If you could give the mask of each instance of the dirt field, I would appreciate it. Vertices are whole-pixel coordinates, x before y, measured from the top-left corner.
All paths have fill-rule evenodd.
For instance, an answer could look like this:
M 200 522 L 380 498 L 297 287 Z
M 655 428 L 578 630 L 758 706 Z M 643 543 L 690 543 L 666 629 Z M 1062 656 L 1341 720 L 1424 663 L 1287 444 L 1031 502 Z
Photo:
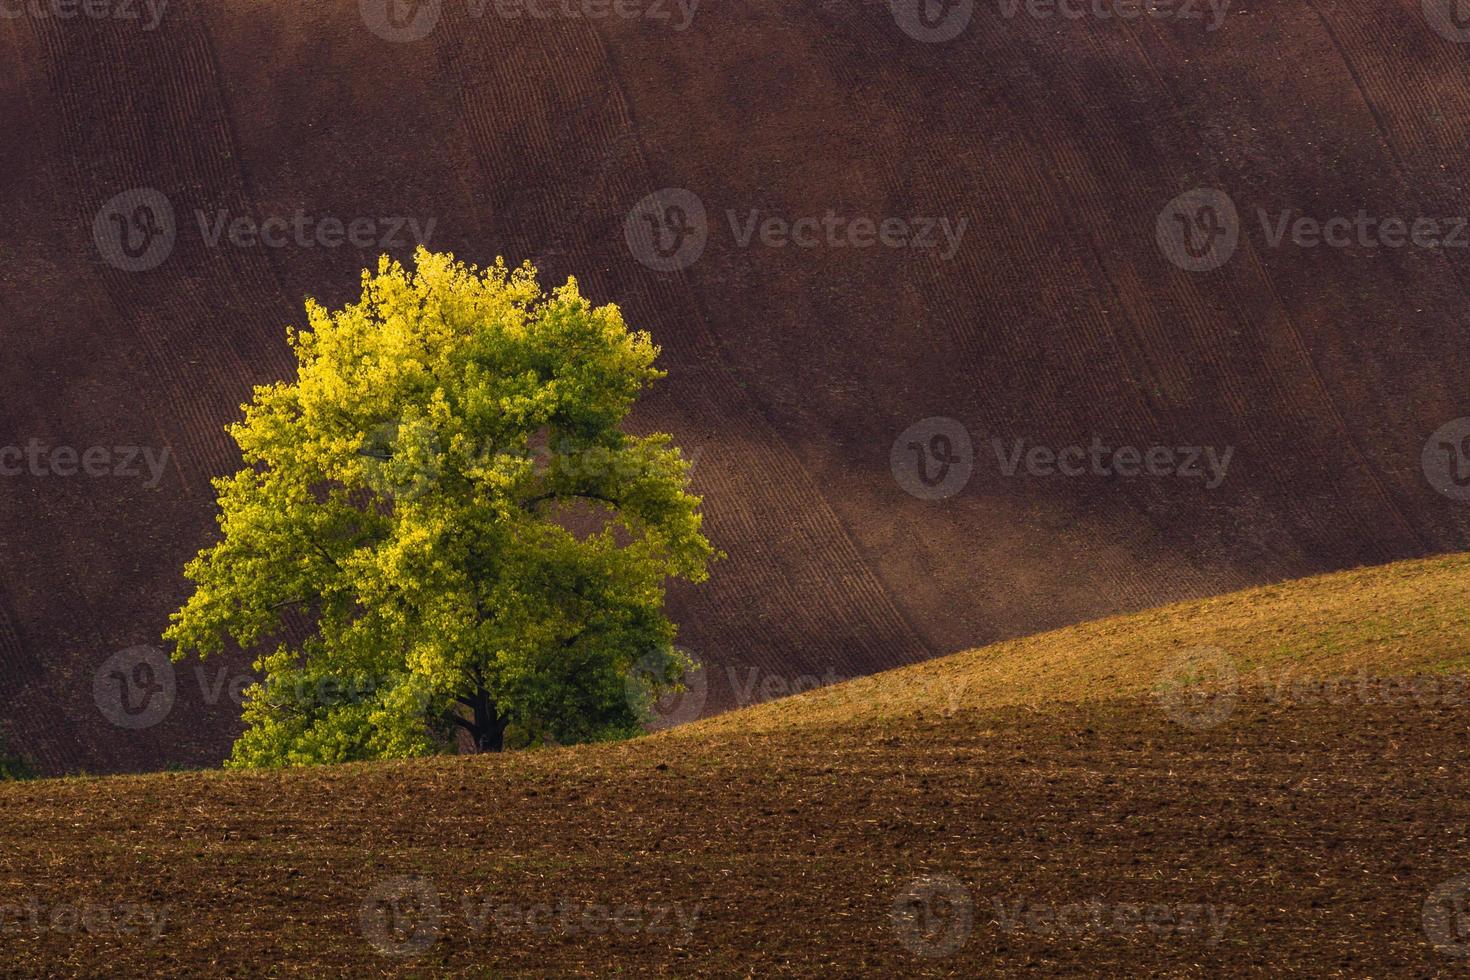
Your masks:
M 542 975 L 1229 975 L 1396 976 L 1454 974 L 1470 962 L 1470 795 L 1464 775 L 1470 765 L 1470 610 L 1463 587 L 1467 555 L 1310 579 L 1061 630 L 611 745 L 269 773 L 185 773 L 0 783 L 0 973 L 26 975 L 263 974 Z M 1099 698 L 1100 677 L 1133 696 Z
M 236 465 L 223 429 L 251 387 L 289 369 L 283 335 L 307 295 L 340 304 L 381 250 L 405 257 L 416 233 L 471 260 L 531 258 L 554 281 L 571 273 L 663 344 L 670 376 L 637 423 L 669 430 L 693 456 L 713 539 L 731 555 L 707 589 L 675 597 L 685 645 L 717 669 L 703 711 L 740 704 L 727 671 L 797 680 L 859 674 L 1127 610 L 1327 570 L 1470 547 L 1466 500 L 1439 491 L 1421 456 L 1440 427 L 1468 415 L 1464 248 L 1302 245 L 1272 237 L 1281 219 L 1456 219 L 1470 178 L 1470 61 L 1415 0 L 1233 3 L 1221 21 L 1013 17 L 984 2 L 953 39 L 927 44 L 880 0 L 710 2 L 672 16 L 499 18 L 492 3 L 401 3 L 425 36 L 396 42 L 382 1 L 172 0 L 159 18 L 21 16 L 0 18 L 0 322 L 0 449 L 106 448 L 104 476 L 58 466 L 4 477 L 0 503 L 0 704 L 11 744 L 52 774 L 212 764 L 224 756 L 239 710 L 185 668 L 171 715 L 151 728 L 98 730 L 93 680 L 110 656 L 157 639 L 184 589 L 178 570 L 212 533 L 209 478 Z M 1186 271 L 1158 244 L 1183 195 L 1203 187 L 1228 193 L 1241 223 L 1235 251 L 1215 270 Z M 1167 477 L 1004 471 L 1008 453 L 1090 447 L 1174 451 Z M 948 418 L 971 439 L 946 499 L 922 499 L 910 426 Z M 638 245 L 651 199 L 658 219 L 682 214 L 701 249 L 651 254 Z M 1232 454 L 1219 482 L 1178 475 L 1188 447 Z M 831 212 L 853 238 L 789 239 Z M 893 220 L 889 243 L 857 247 L 856 222 Z
M 1252 695 L 1238 702 L 1228 723 L 1205 733 L 1180 726 L 1150 701 L 980 715 L 748 738 L 656 739 L 624 747 L 261 776 L 179 775 L 0 786 L 0 906 L 13 905 L 0 938 L 0 972 L 17 975 L 280 974 L 828 975 L 1218 975 L 1411 976 L 1464 969 L 1470 932 L 1458 931 L 1470 874 L 1470 706 L 1278 702 Z M 88 912 L 97 932 L 66 926 Z

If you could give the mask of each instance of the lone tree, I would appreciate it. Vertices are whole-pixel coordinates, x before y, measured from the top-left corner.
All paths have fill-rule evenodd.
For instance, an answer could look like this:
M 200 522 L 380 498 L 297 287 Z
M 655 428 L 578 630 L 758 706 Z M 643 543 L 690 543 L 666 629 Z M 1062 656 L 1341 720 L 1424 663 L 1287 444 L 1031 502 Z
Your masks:
M 231 767 L 280 766 L 429 754 L 449 748 L 461 731 L 477 751 L 499 751 L 511 740 L 572 742 L 622 737 L 640 730 L 653 699 L 678 688 L 689 661 L 673 646 L 675 628 L 662 609 L 669 578 L 703 581 L 715 552 L 701 532 L 700 499 L 687 492 L 688 466 L 667 435 L 631 436 L 621 426 L 635 399 L 664 373 L 653 367 L 658 351 L 645 332 L 629 332 L 616 306 L 592 307 L 573 281 L 544 294 L 529 264 L 510 271 L 501 260 L 484 270 L 420 249 L 412 272 L 383 257 L 376 275 L 364 271 L 362 300 L 335 312 L 308 300 L 309 330 L 287 332 L 299 364 L 295 382 L 258 386 L 241 422 L 228 427 L 248 467 L 217 482 L 222 538 L 184 569 L 196 588 L 165 633 L 178 658 L 216 654 L 230 642 L 261 653 L 255 665 L 264 678 L 246 691 L 245 731 L 234 746 Z

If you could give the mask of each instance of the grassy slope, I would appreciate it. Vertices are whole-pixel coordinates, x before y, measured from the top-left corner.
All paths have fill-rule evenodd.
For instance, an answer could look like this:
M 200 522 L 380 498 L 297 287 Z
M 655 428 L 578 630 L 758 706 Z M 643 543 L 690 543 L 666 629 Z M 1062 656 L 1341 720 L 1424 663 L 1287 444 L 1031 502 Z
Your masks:
M 949 713 L 958 710 L 1087 701 L 1149 694 L 1169 669 L 1203 647 L 1224 651 L 1244 686 L 1278 683 L 1284 676 L 1353 676 L 1361 672 L 1388 678 L 1470 667 L 1470 554 L 1455 554 L 1303 579 L 1091 622 L 961 653 L 719 716 L 668 734 L 699 738 L 718 732 L 763 732 Z

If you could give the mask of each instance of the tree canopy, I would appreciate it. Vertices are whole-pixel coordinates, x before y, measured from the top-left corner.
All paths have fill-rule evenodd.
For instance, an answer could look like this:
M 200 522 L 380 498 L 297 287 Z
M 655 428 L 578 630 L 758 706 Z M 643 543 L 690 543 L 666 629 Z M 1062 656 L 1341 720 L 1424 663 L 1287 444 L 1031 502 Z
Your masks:
M 477 268 L 420 248 L 411 271 L 384 256 L 375 274 L 364 271 L 360 300 L 334 312 L 308 300 L 308 328 L 287 333 L 298 362 L 296 380 L 261 386 L 230 431 L 246 467 L 217 482 L 221 538 L 184 569 L 195 588 L 164 636 L 176 644 L 175 657 L 216 655 L 232 643 L 258 654 L 263 680 L 247 691 L 244 733 L 234 746 L 233 766 L 274 766 L 429 754 L 464 739 L 477 750 L 500 750 L 509 740 L 573 742 L 624 736 L 639 731 L 652 699 L 677 688 L 689 660 L 674 646 L 676 628 L 663 609 L 668 580 L 703 581 L 716 553 L 701 531 L 700 499 L 688 492 L 688 464 L 666 434 L 633 435 L 623 426 L 638 395 L 661 376 L 648 333 L 628 330 L 616 305 L 592 306 L 573 280 L 544 293 L 531 266 Z

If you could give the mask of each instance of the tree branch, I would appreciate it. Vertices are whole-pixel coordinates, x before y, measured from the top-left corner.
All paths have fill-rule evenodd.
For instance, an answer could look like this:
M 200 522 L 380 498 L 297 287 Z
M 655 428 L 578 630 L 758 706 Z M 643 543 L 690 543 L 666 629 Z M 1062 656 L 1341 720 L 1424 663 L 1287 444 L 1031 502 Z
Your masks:
M 454 723 L 469 731 L 472 735 L 476 733 L 476 726 L 470 721 L 464 718 L 455 712 L 451 711 L 444 714 L 445 719 Z
M 334 569 L 341 570 L 340 566 L 334 558 L 317 542 L 313 539 L 308 539 L 308 543 L 322 555 Z
M 592 492 L 564 491 L 554 491 L 541 494 L 531 498 L 522 504 L 523 508 L 527 510 L 532 510 L 539 504 L 552 499 L 560 500 L 567 499 L 584 499 L 598 501 L 617 507 L 623 507 L 622 501 L 605 495 Z

